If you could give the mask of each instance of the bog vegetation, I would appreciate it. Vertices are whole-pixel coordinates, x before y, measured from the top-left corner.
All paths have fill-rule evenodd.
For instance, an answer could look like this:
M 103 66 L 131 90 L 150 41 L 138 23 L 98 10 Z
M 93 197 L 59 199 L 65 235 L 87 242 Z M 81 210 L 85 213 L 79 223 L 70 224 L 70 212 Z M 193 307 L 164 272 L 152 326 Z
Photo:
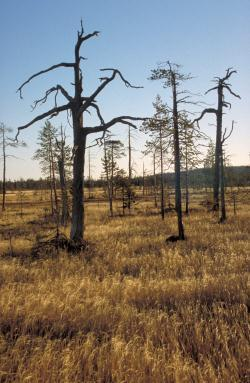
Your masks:
M 153 200 L 136 202 L 130 215 L 122 216 L 121 201 L 114 203 L 114 218 L 108 217 L 108 202 L 87 202 L 86 215 L 86 237 L 89 243 L 84 252 L 73 256 L 48 244 L 33 248 L 37 240 L 41 243 L 54 234 L 55 224 L 46 213 L 49 209 L 49 196 L 39 192 L 24 192 L 21 212 L 18 192 L 8 195 L 9 205 L 1 218 L 0 331 L 0 377 L 1 382 L 155 382 L 249 382 L 249 330 L 248 326 L 249 292 L 248 280 L 249 264 L 249 205 L 241 203 L 235 218 L 230 204 L 230 217 L 225 225 L 219 225 L 213 215 L 200 205 L 202 198 L 197 195 L 191 195 L 192 209 L 188 218 L 184 218 L 187 240 L 166 245 L 165 239 L 175 228 L 175 216 L 173 212 L 167 214 L 165 221 L 161 220 Z M 63 232 L 68 233 L 69 228 L 65 228 Z
M 86 35 L 81 23 L 74 49 L 74 60 L 53 65 L 30 76 L 18 89 L 21 99 L 25 87 L 37 77 L 59 68 L 72 69 L 74 78 L 73 96 L 60 84 L 47 90 L 44 96 L 34 102 L 34 108 L 48 102 L 49 95 L 54 94 L 54 106 L 18 128 L 16 137 L 11 137 L 11 130 L 2 122 L 0 126 L 0 144 L 3 169 L 0 229 L 0 382 L 69 382 L 106 383 L 243 382 L 250 382 L 250 334 L 248 325 L 249 301 L 249 226 L 250 210 L 249 167 L 239 168 L 231 167 L 225 144 L 235 129 L 234 121 L 229 129 L 223 125 L 224 110 L 231 108 L 231 103 L 225 99 L 225 94 L 240 98 L 227 81 L 237 72 L 229 67 L 221 77 L 216 77 L 216 86 L 209 90 L 216 91 L 218 108 L 205 108 L 197 119 L 189 108 L 200 106 L 199 100 L 193 101 L 190 92 L 183 88 L 183 83 L 193 78 L 183 73 L 179 65 L 166 61 L 151 71 L 150 80 L 160 80 L 172 96 L 166 102 L 158 95 L 153 102 L 154 116 L 121 116 L 105 121 L 98 103 L 98 96 L 117 78 L 129 88 L 141 88 L 131 84 L 117 68 L 101 68 L 101 84 L 89 95 L 84 95 L 81 48 L 87 41 L 99 35 L 97 31 Z M 14 182 L 7 181 L 8 157 L 12 155 L 10 149 L 26 145 L 20 139 L 23 130 L 42 120 L 46 120 L 40 130 L 33 159 L 40 163 L 44 179 Z M 136 178 L 133 163 L 133 150 L 136 140 L 133 135 L 136 128 L 148 138 L 142 155 L 152 158 L 152 171 L 147 175 L 143 164 L 143 175 Z M 91 173 L 91 157 L 88 136 L 97 133 L 95 144 L 104 149 L 100 161 L 102 172 L 98 180 L 93 180 Z M 201 131 L 199 122 L 207 113 L 216 117 L 216 135 L 211 138 Z M 67 143 L 67 127 L 53 125 L 51 119 L 62 112 L 67 112 L 67 120 L 73 132 L 73 145 Z M 113 136 L 110 128 L 119 123 L 128 133 L 128 144 Z M 83 115 L 94 111 L 99 122 L 92 126 L 85 126 Z M 127 169 L 120 167 L 120 159 L 127 157 Z M 65 105 L 58 105 L 58 93 L 65 99 Z

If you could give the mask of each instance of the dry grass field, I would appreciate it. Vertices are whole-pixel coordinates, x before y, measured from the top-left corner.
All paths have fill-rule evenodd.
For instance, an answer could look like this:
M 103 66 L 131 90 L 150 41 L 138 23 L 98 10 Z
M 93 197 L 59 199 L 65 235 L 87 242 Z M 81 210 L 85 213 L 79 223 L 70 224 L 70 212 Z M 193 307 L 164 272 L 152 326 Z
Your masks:
M 184 219 L 187 241 L 170 244 L 165 244 L 165 237 L 175 233 L 177 219 L 172 213 L 167 214 L 164 222 L 156 215 L 151 202 L 139 202 L 130 216 L 117 216 L 112 219 L 108 217 L 107 206 L 103 203 L 88 203 L 86 210 L 86 238 L 89 242 L 88 250 L 79 255 L 69 255 L 62 251 L 46 249 L 37 257 L 31 257 L 31 248 L 42 236 L 54 233 L 54 223 L 45 217 L 46 210 L 45 193 L 29 193 L 22 196 L 9 193 L 7 209 L 0 219 L 0 382 L 61 383 L 187 383 L 192 382 L 219 383 L 250 382 L 250 334 L 248 324 L 249 296 L 250 206 L 241 204 L 235 217 L 230 209 L 226 224 L 219 225 L 215 217 L 197 204 L 189 216 Z M 23 205 L 21 210 L 20 197 Z

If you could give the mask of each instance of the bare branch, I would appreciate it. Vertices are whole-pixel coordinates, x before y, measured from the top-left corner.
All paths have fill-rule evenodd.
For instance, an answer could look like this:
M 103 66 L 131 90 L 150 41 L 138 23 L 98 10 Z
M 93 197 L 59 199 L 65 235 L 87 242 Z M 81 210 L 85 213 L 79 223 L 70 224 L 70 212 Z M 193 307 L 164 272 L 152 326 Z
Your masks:
M 131 84 L 131 83 L 126 80 L 119 70 L 112 68 L 103 68 L 99 70 L 102 71 L 113 71 L 113 73 L 117 74 L 125 84 L 128 87 L 139 89 L 144 88 L 141 86 L 135 86 Z
M 192 121 L 192 123 L 198 122 L 203 118 L 205 114 L 212 113 L 217 115 L 217 110 L 213 108 L 207 108 L 203 110 L 200 116 Z
M 36 77 L 40 76 L 40 75 L 48 72 L 60 67 L 70 67 L 74 68 L 75 64 L 73 63 L 69 63 L 64 62 L 57 64 L 53 65 L 50 67 L 46 69 L 36 73 L 27 79 L 17 90 L 17 92 L 19 92 L 20 97 L 22 100 L 22 88 L 27 84 L 33 79 Z
M 234 68 L 228 68 L 226 71 L 226 76 L 220 80 L 224 83 L 227 79 L 228 79 L 230 78 L 232 74 L 237 73 L 237 71 L 235 70 L 231 70 Z
M 38 104 L 42 104 L 46 102 L 48 97 L 51 93 L 56 92 L 56 94 L 57 96 L 59 89 L 61 92 L 70 103 L 73 99 L 61 85 L 55 85 L 57 86 L 53 87 L 46 91 L 45 96 L 38 100 L 34 101 L 34 105 L 32 106 L 32 110 L 34 110 L 37 106 Z M 55 103 L 56 105 L 56 102 Z
M 225 88 L 234 96 L 240 99 L 241 99 L 241 97 L 232 91 L 230 87 L 226 85 L 224 85 L 224 89 Z
M 119 70 L 111 68 L 104 68 L 99 70 L 104 71 L 111 71 L 113 72 L 110 77 L 105 77 L 101 78 L 102 83 L 93 93 L 90 97 L 86 98 L 86 100 L 84 104 L 82 106 L 79 112 L 79 114 L 83 113 L 91 104 L 95 99 L 108 84 L 114 80 L 117 75 L 120 77 L 127 87 L 136 88 L 141 88 L 143 87 L 135 86 L 131 85 L 123 76 Z
M 100 31 L 95 31 L 92 33 L 88 34 L 84 36 L 82 34 L 78 37 L 80 37 L 80 45 L 85 41 L 91 38 L 99 35 L 100 33 Z
M 219 89 L 218 88 L 218 86 L 214 86 L 216 87 L 211 88 L 205 92 L 205 95 L 209 93 L 211 91 Z
M 51 117 L 50 118 L 54 117 L 60 113 L 61 112 L 70 109 L 70 104 L 66 104 L 66 105 L 55 107 L 44 113 L 36 117 L 28 123 L 22 126 L 18 127 L 18 131 L 16 135 L 15 140 L 17 141 L 18 136 L 21 130 L 25 129 L 37 122 L 47 117 Z
M 235 123 L 233 119 L 232 124 L 232 125 L 229 133 L 226 135 L 227 131 L 227 128 L 225 128 L 222 139 L 221 144 L 223 145 L 226 140 L 230 137 L 233 132 L 234 127 L 234 123 Z
M 106 123 L 99 126 L 91 127 L 87 127 L 82 130 L 84 130 L 84 134 L 87 135 L 93 133 L 105 132 L 105 131 L 114 125 L 118 123 L 125 124 L 133 127 L 136 128 L 136 125 L 131 122 L 132 121 L 144 121 L 149 119 L 147 118 L 136 117 L 126 116 L 121 116 L 119 117 L 113 118 L 113 119 Z
M 101 124 L 105 124 L 105 122 L 102 116 L 99 108 L 98 105 L 94 104 L 96 103 L 91 103 L 90 106 L 94 108 L 96 111 L 96 112 Z

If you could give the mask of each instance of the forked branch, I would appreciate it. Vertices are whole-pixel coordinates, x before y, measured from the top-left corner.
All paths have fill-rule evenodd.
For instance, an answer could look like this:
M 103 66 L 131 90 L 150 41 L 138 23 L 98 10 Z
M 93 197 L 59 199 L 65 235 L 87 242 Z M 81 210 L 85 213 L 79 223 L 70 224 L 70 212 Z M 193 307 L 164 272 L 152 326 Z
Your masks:
M 50 118 L 54 117 L 60 113 L 60 112 L 65 111 L 70 109 L 70 104 L 66 104 L 66 105 L 55 107 L 44 113 L 37 116 L 32 120 L 28 123 L 22 126 L 18 127 L 18 131 L 15 138 L 16 142 L 21 130 L 23 130 L 27 128 L 36 122 L 37 122 L 45 118 L 50 117 Z
M 64 88 L 60 85 L 55 85 L 57 86 L 53 87 L 46 91 L 45 96 L 38 100 L 34 101 L 34 105 L 32 106 L 32 110 L 33 110 L 38 106 L 36 105 L 42 104 L 46 102 L 48 97 L 51 93 L 56 92 L 55 101 L 55 106 L 57 106 L 56 103 L 56 97 L 58 93 L 59 90 L 70 103 L 73 99 Z
M 198 122 L 197 123 L 205 116 L 203 115 L 207 114 L 212 113 L 217 115 L 218 112 L 217 109 L 211 108 L 207 108 L 203 110 L 201 114 L 198 118 L 194 119 L 192 123 Z
M 60 67 L 70 67 L 74 68 L 75 64 L 76 63 L 69 63 L 64 62 L 57 64 L 53 65 L 50 67 L 46 69 L 36 73 L 28 78 L 17 90 L 19 93 L 21 99 L 23 98 L 22 95 L 22 91 L 23 87 L 27 84 L 33 79 L 36 77 Z
M 137 117 L 125 116 L 121 116 L 119 117 L 113 118 L 113 119 L 106 123 L 99 126 L 89 127 L 84 128 L 84 134 L 88 135 L 89 134 L 103 132 L 107 131 L 109 128 L 118 123 L 124 124 L 136 128 L 136 125 L 131 121 L 144 121 L 149 119 L 147 118 Z
M 101 77 L 100 79 L 102 82 L 100 86 L 94 91 L 90 97 L 88 97 L 80 109 L 79 114 L 83 113 L 95 100 L 96 98 L 108 84 L 114 80 L 116 76 L 119 76 L 124 83 L 127 87 L 136 88 L 136 89 L 143 88 L 140 86 L 136 86 L 132 85 L 129 81 L 127 81 L 118 69 L 110 68 L 102 68 L 104 69 L 100 69 L 100 71 L 112 71 L 112 73 L 110 77 Z

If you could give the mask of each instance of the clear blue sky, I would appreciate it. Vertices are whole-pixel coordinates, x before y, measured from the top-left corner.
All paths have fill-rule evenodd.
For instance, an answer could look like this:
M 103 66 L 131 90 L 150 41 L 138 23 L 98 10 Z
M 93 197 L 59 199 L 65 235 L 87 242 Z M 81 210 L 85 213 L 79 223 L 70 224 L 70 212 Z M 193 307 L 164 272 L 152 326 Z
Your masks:
M 126 0 L 95 0 L 91 1 L 77 0 L 11 0 L 2 1 L 0 19 L 1 56 L 0 65 L 0 120 L 14 128 L 34 118 L 30 108 L 33 100 L 41 97 L 48 88 L 59 83 L 71 90 L 72 74 L 69 69 L 59 69 L 48 75 L 36 79 L 25 88 L 23 93 L 24 99 L 20 100 L 15 92 L 18 86 L 32 74 L 55 63 L 72 60 L 77 30 L 82 16 L 86 33 L 95 30 L 101 31 L 100 37 L 87 41 L 82 50 L 82 55 L 89 58 L 83 63 L 84 81 L 86 95 L 95 89 L 98 84 L 98 68 L 110 66 L 119 68 L 127 79 L 133 83 L 143 85 L 145 89 L 135 90 L 125 88 L 118 79 L 107 88 L 100 100 L 104 117 L 108 119 L 121 114 L 128 114 L 138 116 L 150 116 L 152 112 L 152 101 L 159 92 L 165 101 L 170 101 L 169 91 L 162 89 L 160 82 L 151 82 L 146 79 L 158 61 L 169 60 L 183 65 L 183 71 L 192 73 L 195 77 L 185 87 L 203 94 L 212 84 L 212 76 L 223 76 L 227 67 L 234 67 L 238 72 L 231 81 L 234 90 L 241 95 L 242 100 L 234 99 L 229 95 L 227 100 L 232 101 L 232 109 L 224 119 L 226 126 L 230 126 L 232 118 L 238 123 L 227 149 L 232 156 L 231 161 L 237 165 L 249 163 L 250 142 L 249 125 L 250 73 L 250 0 L 179 0 L 175 1 L 161 0 Z M 9 178 L 30 177 L 38 178 L 40 174 L 39 165 L 30 160 L 35 150 L 38 130 L 42 125 L 42 121 L 22 132 L 21 137 L 28 143 L 28 148 L 19 150 L 16 154 L 22 160 L 10 160 L 8 174 Z M 100 160 L 101 150 L 96 149 L 92 151 L 95 165 L 93 172 L 97 175 L 100 170 Z M 215 128 L 207 125 L 214 119 L 204 119 L 201 127 L 214 138 Z M 124 128 L 118 127 L 113 130 L 118 136 L 125 140 L 126 134 Z M 65 114 L 53 120 L 54 125 L 66 124 Z M 138 133 L 135 145 L 140 150 L 143 146 L 144 138 Z M 135 152 L 134 156 L 140 173 L 140 152 Z M 211 103 L 216 101 L 215 94 L 210 94 L 205 100 Z M 53 98 L 48 103 L 47 108 L 52 106 Z M 70 142 L 71 131 L 69 127 L 68 132 Z M 42 112 L 46 108 L 39 108 L 38 112 Z M 146 159 L 147 169 L 151 166 Z

